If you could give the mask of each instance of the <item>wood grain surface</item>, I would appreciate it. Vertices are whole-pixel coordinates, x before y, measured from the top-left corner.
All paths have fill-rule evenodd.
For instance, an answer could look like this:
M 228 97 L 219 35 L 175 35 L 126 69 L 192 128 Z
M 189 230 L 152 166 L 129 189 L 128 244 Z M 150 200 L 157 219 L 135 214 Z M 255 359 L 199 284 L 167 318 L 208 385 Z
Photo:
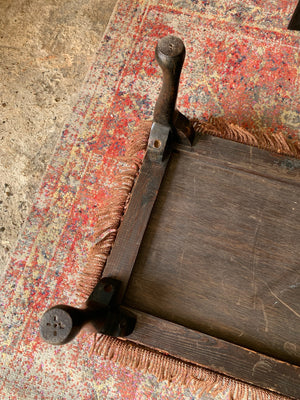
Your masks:
M 153 205 L 156 199 L 158 192 L 169 158 L 167 157 L 161 162 L 154 162 L 146 155 L 142 165 L 138 179 L 133 189 L 132 195 L 126 212 L 120 227 L 113 247 L 105 267 L 104 273 L 104 277 L 112 277 L 119 280 L 121 284 L 118 297 L 121 302 L 129 281 L 134 263 L 152 210 Z
M 159 348 L 172 355 L 201 365 L 223 374 L 230 376 L 254 385 L 299 399 L 300 393 L 300 367 L 295 366 L 284 362 L 279 362 L 274 359 L 202 333 L 187 328 L 152 316 L 135 310 L 130 310 L 137 315 L 137 323 L 134 332 L 129 336 L 129 340 L 142 344 L 154 349 Z
M 299 270 L 300 250 L 300 213 L 299 207 L 300 183 L 299 162 L 271 155 L 263 151 L 223 140 L 212 138 L 205 140 L 200 140 L 192 150 L 178 149 L 172 156 L 157 199 L 137 258 L 125 298 L 125 304 L 158 317 L 245 347 L 296 365 L 300 365 L 300 274 Z

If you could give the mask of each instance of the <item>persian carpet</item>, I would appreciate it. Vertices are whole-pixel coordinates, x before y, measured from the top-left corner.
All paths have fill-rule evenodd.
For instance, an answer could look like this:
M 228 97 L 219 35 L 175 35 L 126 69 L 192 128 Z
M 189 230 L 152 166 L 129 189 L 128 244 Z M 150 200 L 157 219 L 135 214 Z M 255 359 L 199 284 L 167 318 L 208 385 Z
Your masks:
M 50 346 L 40 339 L 38 330 L 40 317 L 51 305 L 62 303 L 78 306 L 75 288 L 78 282 L 78 273 L 86 264 L 88 255 L 93 242 L 93 232 L 97 223 L 98 211 L 113 194 L 115 187 L 115 179 L 124 163 L 123 158 L 140 122 L 151 119 L 154 106 L 161 84 L 161 73 L 154 59 L 154 49 L 159 38 L 169 33 L 181 37 L 185 42 L 187 54 L 180 85 L 178 103 L 179 110 L 191 118 L 207 119 L 211 116 L 225 116 L 226 120 L 249 131 L 271 136 L 279 132 L 296 142 L 300 130 L 299 67 L 300 32 L 289 32 L 286 28 L 296 6 L 297 0 L 224 0 L 217 2 L 213 0 L 124 0 L 118 2 L 72 113 L 63 131 L 34 202 L 32 209 L 1 283 L 1 328 L 0 399 L 140 399 L 235 399 L 250 398 L 278 399 L 282 397 L 250 387 L 243 391 L 237 383 L 234 392 L 224 384 L 224 390 L 214 391 L 213 384 L 206 385 L 206 379 L 212 384 L 219 376 L 198 368 L 195 379 L 202 380 L 203 386 L 166 381 L 163 371 L 155 373 L 121 365 L 112 358 L 89 353 L 94 339 L 83 332 L 70 343 L 60 347 Z

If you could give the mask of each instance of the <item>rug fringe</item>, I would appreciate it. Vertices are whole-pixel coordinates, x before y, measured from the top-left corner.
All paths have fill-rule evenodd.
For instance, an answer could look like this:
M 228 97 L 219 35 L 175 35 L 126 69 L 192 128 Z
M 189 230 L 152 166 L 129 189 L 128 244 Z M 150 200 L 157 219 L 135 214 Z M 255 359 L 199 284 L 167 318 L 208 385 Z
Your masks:
M 133 137 L 129 142 L 125 155 L 119 158 L 122 163 L 119 174 L 114 178 L 114 183 L 110 194 L 98 212 L 97 221 L 94 231 L 94 244 L 91 246 L 86 264 L 79 270 L 79 274 L 77 288 L 77 296 L 80 302 L 85 302 L 91 293 L 101 277 L 105 264 L 115 240 L 119 226 L 126 211 L 132 189 L 140 168 L 142 161 L 141 152 L 146 150 L 151 122 L 143 122 L 137 127 L 133 133 Z
M 93 350 L 91 355 L 101 356 L 102 359 L 115 362 L 122 366 L 145 373 L 149 373 L 155 376 L 160 382 L 164 381 L 169 385 L 173 384 L 183 386 L 190 389 L 190 391 L 198 396 L 208 393 L 214 396 L 227 392 L 230 400 L 289 400 L 287 398 L 247 384 L 216 373 L 199 366 L 193 365 L 157 351 L 148 349 L 131 342 L 122 339 L 96 334 L 94 337 Z
M 198 119 L 192 119 L 191 122 L 196 132 L 200 134 L 207 134 L 234 141 L 256 147 L 275 153 L 293 157 L 300 158 L 300 144 L 299 140 L 290 140 L 282 132 L 274 133 L 271 135 L 265 132 L 250 132 L 243 128 L 232 123 L 227 122 L 223 117 L 210 117 L 208 121 L 201 121 Z

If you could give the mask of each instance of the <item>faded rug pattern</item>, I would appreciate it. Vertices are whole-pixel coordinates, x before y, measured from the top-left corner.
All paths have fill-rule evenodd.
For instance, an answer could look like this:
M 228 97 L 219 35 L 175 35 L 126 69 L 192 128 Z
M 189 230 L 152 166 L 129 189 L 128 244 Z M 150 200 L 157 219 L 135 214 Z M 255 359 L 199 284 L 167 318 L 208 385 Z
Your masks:
M 300 133 L 299 63 L 300 33 L 285 30 L 298 0 L 200 0 L 124 0 L 118 3 L 72 113 L 63 131 L 38 193 L 33 207 L 7 270 L 1 281 L 0 399 L 181 399 L 230 400 L 226 391 L 215 397 L 210 393 L 192 392 L 187 388 L 160 382 L 153 376 L 121 367 L 111 361 L 105 361 L 95 355 L 89 356 L 92 338 L 82 333 L 73 342 L 61 347 L 54 347 L 42 342 L 38 333 L 39 320 L 46 309 L 55 304 L 62 303 L 78 305 L 75 292 L 77 273 L 86 261 L 97 219 L 97 211 L 114 189 L 114 179 L 120 168 L 129 140 L 134 139 L 132 133 L 140 121 L 151 119 L 154 106 L 161 84 L 161 74 L 154 58 L 154 49 L 159 38 L 167 34 L 173 34 L 184 39 L 187 52 L 179 91 L 178 108 L 188 116 L 207 119 L 210 115 L 222 116 L 248 130 L 267 133 L 280 132 L 295 140 Z

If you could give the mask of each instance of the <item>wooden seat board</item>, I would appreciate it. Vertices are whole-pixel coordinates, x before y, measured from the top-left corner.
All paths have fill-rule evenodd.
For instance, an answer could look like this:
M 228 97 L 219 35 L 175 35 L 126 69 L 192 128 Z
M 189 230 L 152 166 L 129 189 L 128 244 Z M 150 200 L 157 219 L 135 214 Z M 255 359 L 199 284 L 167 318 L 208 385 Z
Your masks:
M 300 250 L 299 170 L 297 162 L 271 156 L 259 150 L 213 138 L 206 141 L 201 141 L 189 152 L 181 148 L 173 153 L 149 221 L 129 283 L 123 304 L 150 314 L 300 366 L 300 274 L 299 270 Z

